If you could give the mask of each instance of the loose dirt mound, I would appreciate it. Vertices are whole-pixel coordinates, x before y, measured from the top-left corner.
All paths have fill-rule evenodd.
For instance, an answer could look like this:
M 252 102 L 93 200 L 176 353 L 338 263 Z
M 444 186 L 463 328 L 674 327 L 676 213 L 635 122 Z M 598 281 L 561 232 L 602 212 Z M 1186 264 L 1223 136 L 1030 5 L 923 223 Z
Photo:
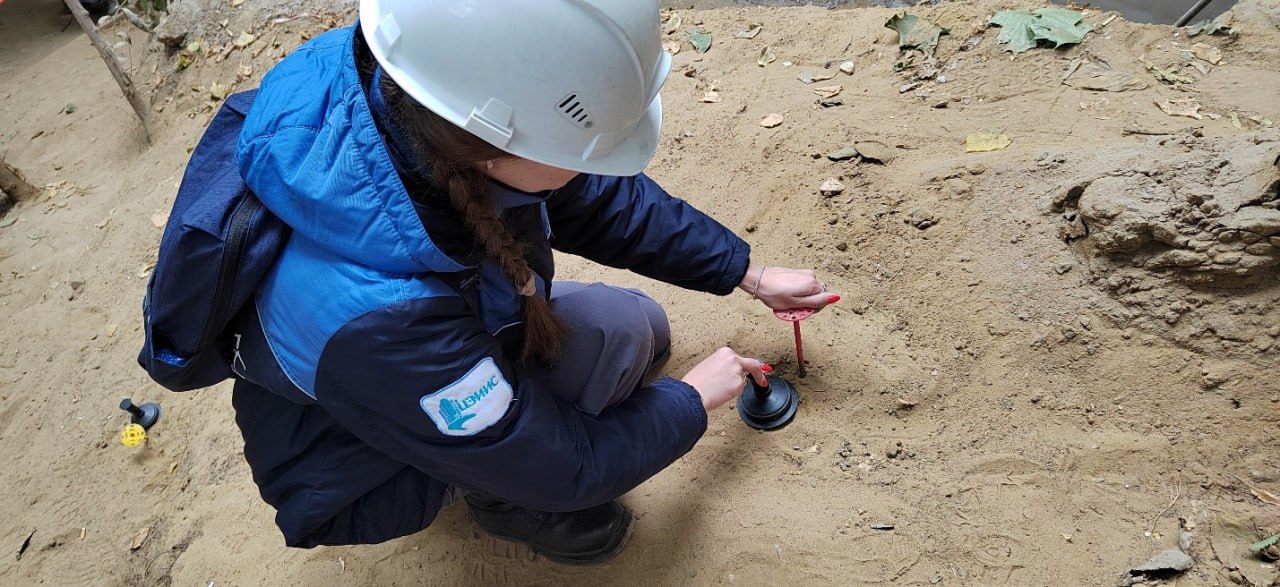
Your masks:
M 1063 192 L 1052 208 L 1066 222 L 1060 232 L 1086 264 L 1093 283 L 1113 295 L 1126 308 L 1111 314 L 1121 325 L 1134 324 L 1205 352 L 1223 351 L 1242 357 L 1268 353 L 1280 332 L 1280 296 L 1276 290 L 1280 250 L 1280 133 L 1269 131 L 1242 138 L 1208 139 L 1192 135 L 1173 137 L 1140 147 L 1104 153 L 1096 158 L 1098 173 Z

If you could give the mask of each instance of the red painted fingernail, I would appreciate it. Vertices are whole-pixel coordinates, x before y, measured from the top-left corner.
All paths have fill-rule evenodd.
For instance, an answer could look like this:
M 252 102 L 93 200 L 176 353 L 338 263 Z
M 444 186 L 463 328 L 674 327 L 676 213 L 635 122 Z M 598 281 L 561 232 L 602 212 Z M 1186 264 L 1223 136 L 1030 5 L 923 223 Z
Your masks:
M 833 304 L 839 301 L 842 298 L 838 295 L 833 295 L 835 294 L 828 296 L 827 303 L 829 304 Z
M 766 364 L 762 364 L 761 367 L 762 372 L 766 373 L 770 373 L 774 370 L 772 366 Z

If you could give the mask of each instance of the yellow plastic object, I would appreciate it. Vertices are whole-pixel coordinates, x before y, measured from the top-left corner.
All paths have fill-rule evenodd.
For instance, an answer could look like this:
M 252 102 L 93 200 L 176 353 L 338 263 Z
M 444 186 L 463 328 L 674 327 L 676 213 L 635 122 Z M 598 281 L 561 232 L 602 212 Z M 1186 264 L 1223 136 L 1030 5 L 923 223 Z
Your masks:
M 126 447 L 131 448 L 139 446 L 146 440 L 147 434 L 145 429 L 140 424 L 132 423 L 125 426 L 121 432 L 120 441 Z

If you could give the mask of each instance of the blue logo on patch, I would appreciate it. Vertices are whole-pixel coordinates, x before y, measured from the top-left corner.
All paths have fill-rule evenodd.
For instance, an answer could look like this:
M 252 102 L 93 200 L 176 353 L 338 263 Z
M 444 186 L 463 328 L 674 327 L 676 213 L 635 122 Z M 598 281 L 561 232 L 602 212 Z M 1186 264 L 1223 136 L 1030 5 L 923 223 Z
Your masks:
M 503 377 L 492 358 L 485 358 L 457 381 L 434 393 L 421 397 L 420 406 L 442 433 L 451 436 L 472 435 L 494 424 L 505 414 L 513 399 L 513 390 Z
M 498 386 L 499 376 L 493 376 L 477 391 L 467 396 L 461 401 L 448 398 L 442 398 L 439 403 L 439 409 L 441 416 L 447 424 L 448 428 L 452 430 L 465 431 L 463 424 L 477 415 L 465 413 L 472 408 L 491 393 L 490 392 Z

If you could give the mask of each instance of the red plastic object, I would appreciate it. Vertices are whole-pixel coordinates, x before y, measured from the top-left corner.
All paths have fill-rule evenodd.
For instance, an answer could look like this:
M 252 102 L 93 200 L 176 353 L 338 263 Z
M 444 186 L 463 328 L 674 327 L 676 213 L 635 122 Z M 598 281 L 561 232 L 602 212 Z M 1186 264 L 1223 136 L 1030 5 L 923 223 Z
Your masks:
M 804 320 L 815 314 L 816 310 L 812 308 L 796 308 L 787 310 L 775 310 L 774 313 L 776 317 L 782 320 L 790 322 L 796 322 Z
M 800 321 L 804 320 L 815 314 L 818 310 L 811 308 L 796 308 L 787 310 L 775 310 L 775 316 L 782 320 L 790 322 L 793 324 L 796 351 L 798 365 L 797 370 L 797 375 L 802 378 L 806 376 L 806 371 L 800 326 Z

